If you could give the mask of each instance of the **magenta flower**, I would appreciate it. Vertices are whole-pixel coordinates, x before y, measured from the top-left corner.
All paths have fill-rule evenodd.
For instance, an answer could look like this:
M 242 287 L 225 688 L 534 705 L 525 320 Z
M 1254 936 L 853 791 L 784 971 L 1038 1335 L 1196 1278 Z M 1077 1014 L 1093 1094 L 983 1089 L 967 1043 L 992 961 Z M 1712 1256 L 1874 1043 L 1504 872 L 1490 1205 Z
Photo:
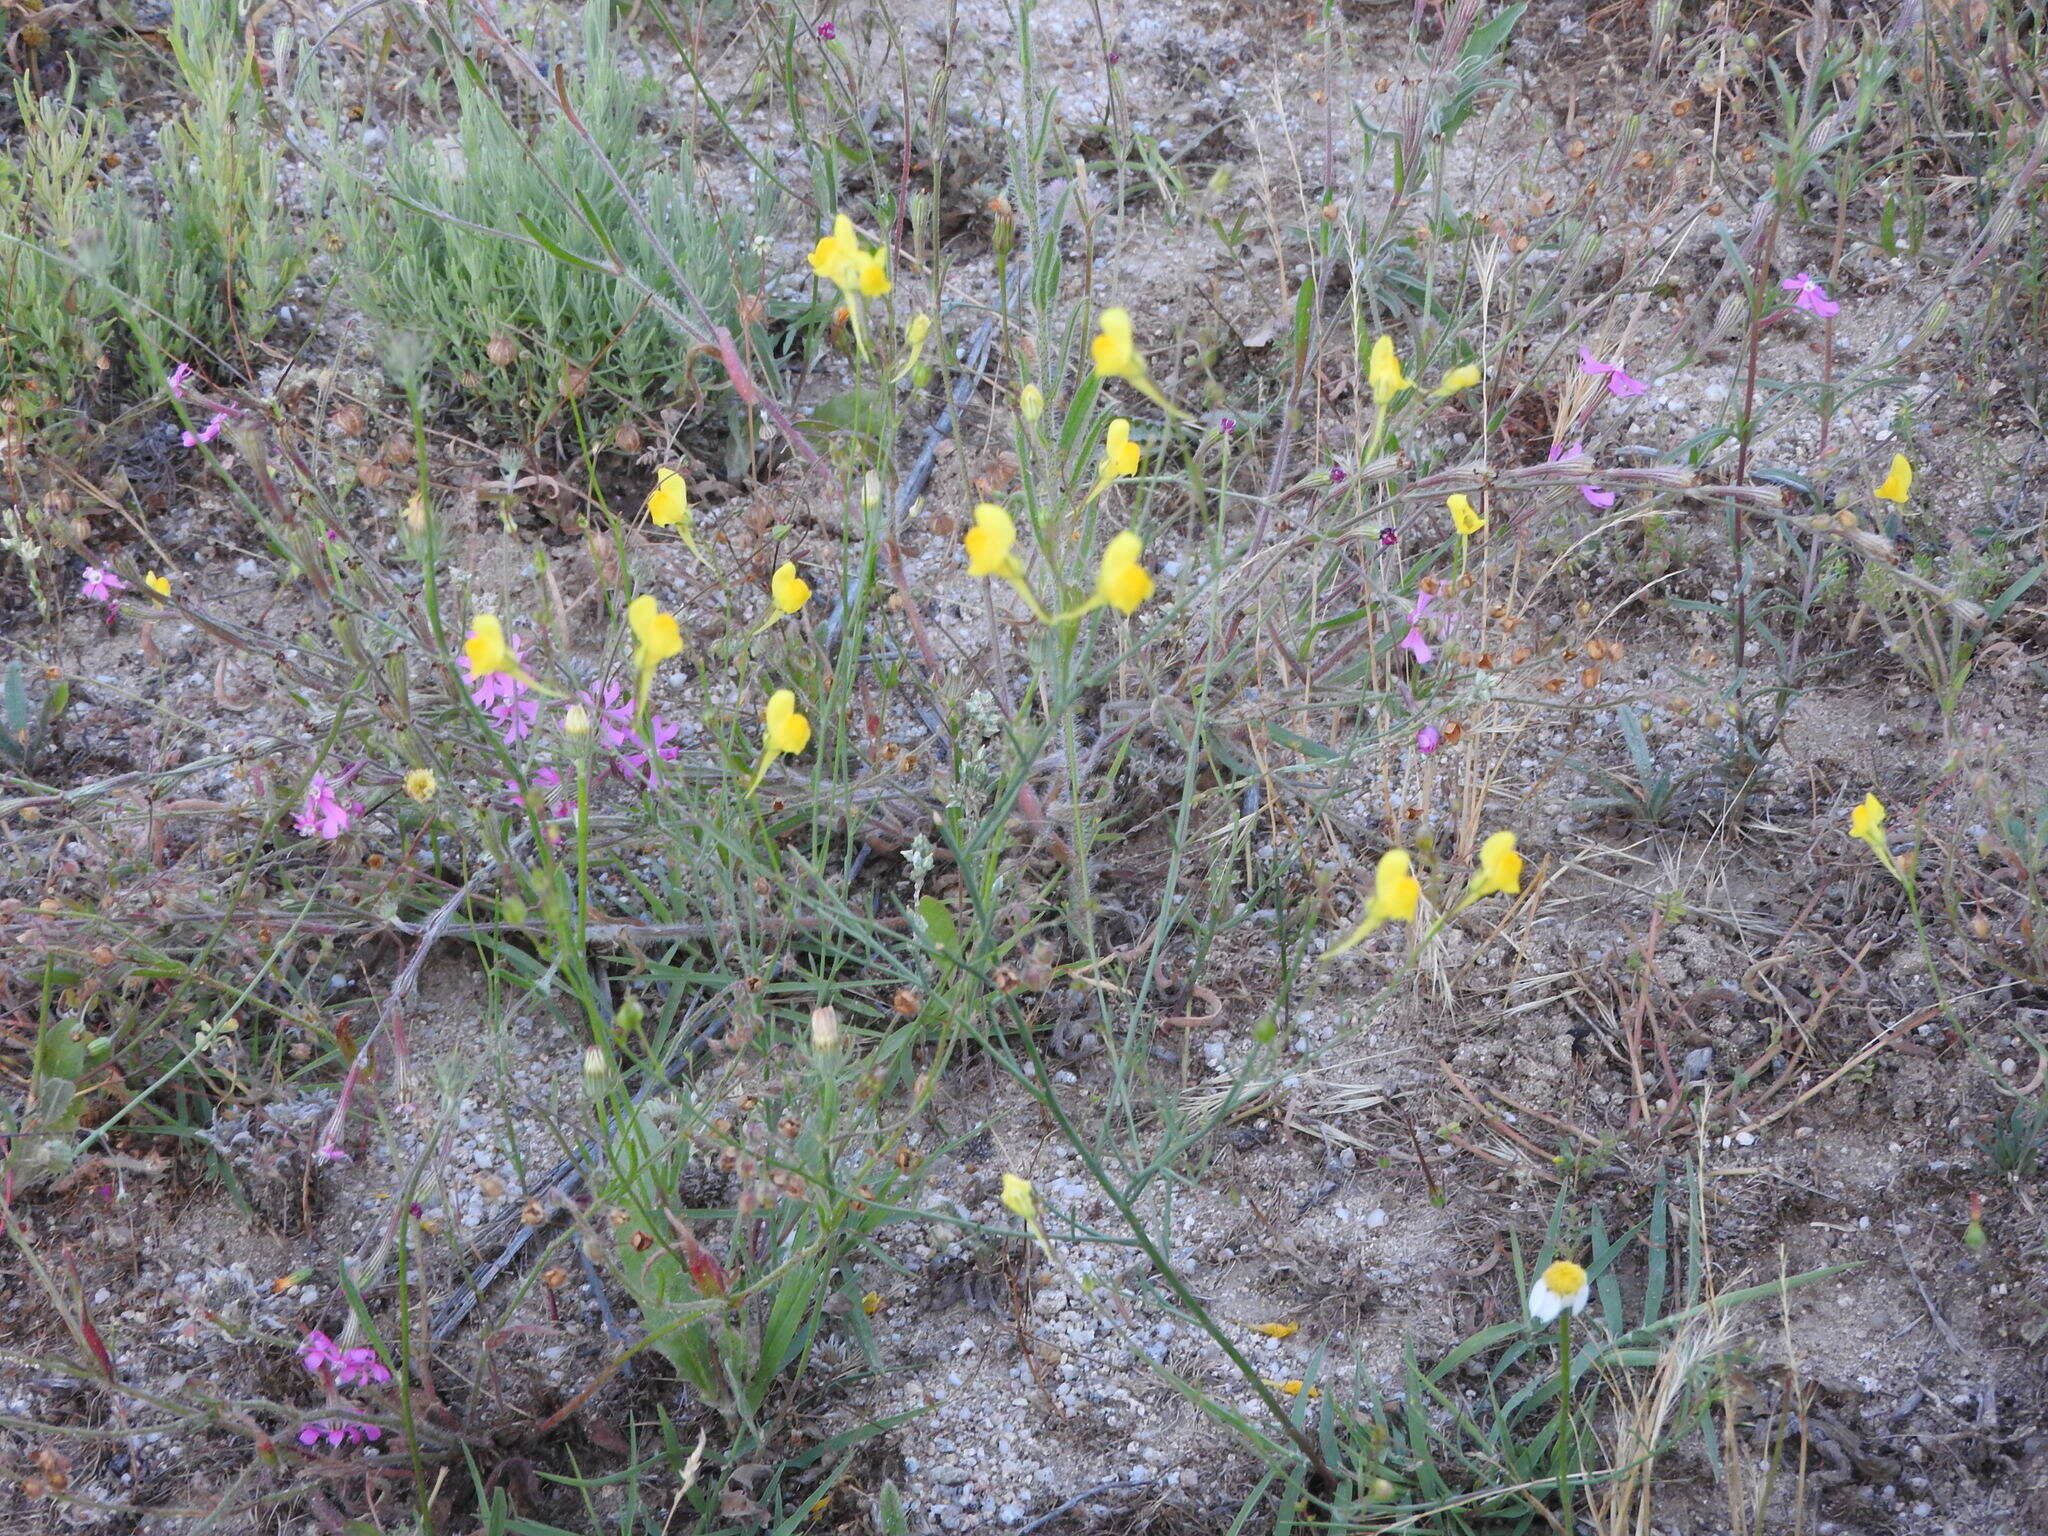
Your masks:
M 1442 740 L 1440 731 L 1433 725 L 1427 725 L 1418 731 L 1416 739 L 1417 750 L 1426 756 L 1438 751 Z
M 568 793 L 562 775 L 553 767 L 542 767 L 533 772 L 532 788 L 539 792 L 540 803 L 549 817 L 558 820 L 572 818 L 576 812 L 574 796 Z M 516 780 L 505 780 L 505 787 L 523 800 L 524 792 Z M 544 833 L 551 843 L 559 840 L 559 831 L 548 827 Z
M 1839 312 L 1840 304 L 1829 297 L 1821 283 L 1803 270 L 1780 282 L 1781 290 L 1795 294 L 1792 303 L 1794 308 L 1804 310 L 1820 318 L 1832 318 Z
M 608 750 L 616 750 L 634 737 L 633 724 L 634 712 L 631 701 L 621 686 L 615 682 L 606 684 L 602 696 L 587 690 L 578 693 L 578 700 L 592 720 L 595 731 L 602 745 Z
M 675 761 L 680 750 L 673 744 L 679 734 L 679 727 L 665 722 L 659 715 L 650 716 L 648 737 L 641 737 L 636 733 L 631 738 L 635 745 L 643 750 L 621 754 L 614 762 L 615 770 L 623 777 L 643 787 L 653 787 L 659 780 L 659 771 L 649 772 L 651 757 L 666 762 Z
M 381 1384 L 391 1381 L 392 1372 L 382 1362 L 375 1348 L 368 1346 L 358 1346 L 342 1353 L 336 1379 L 341 1386 Z
M 826 21 L 817 25 L 816 32 L 817 37 L 824 41 L 832 41 L 836 39 L 836 24 L 830 21 Z
M 309 1331 L 299 1350 L 301 1360 L 307 1370 L 317 1375 L 324 1370 L 338 1369 L 343 1363 L 344 1357 L 342 1352 L 332 1339 L 321 1330 Z
M 115 573 L 95 567 L 88 567 L 83 571 L 81 591 L 83 595 L 90 600 L 113 604 L 116 593 L 127 590 L 127 583 Z
M 1427 665 L 1433 660 L 1433 652 L 1422 630 L 1420 622 L 1433 600 L 1432 594 L 1423 592 L 1418 595 L 1411 612 L 1408 631 L 1396 648 L 1410 653 L 1418 664 Z
M 1398 543 L 1398 533 L 1391 525 L 1380 529 L 1377 536 L 1379 545 L 1383 548 L 1392 548 Z
M 325 774 L 316 773 L 309 782 L 295 826 L 300 835 L 331 841 L 340 837 L 348 828 L 354 818 L 362 814 L 364 807 L 360 800 L 343 805 L 334 792 L 340 783 L 328 779 Z
M 1348 474 L 1341 463 L 1333 462 L 1329 475 L 1331 485 L 1341 485 L 1348 479 Z
M 539 701 L 530 699 L 513 699 L 491 707 L 489 713 L 498 727 L 501 740 L 509 747 L 532 734 L 540 709 Z
M 332 1448 L 345 1444 L 353 1445 L 381 1439 L 382 1431 L 377 1425 L 333 1420 L 310 1421 L 302 1427 L 297 1438 L 301 1444 L 310 1447 L 324 1440 Z
M 1589 348 L 1582 346 L 1579 350 L 1581 373 L 1591 377 L 1605 377 L 1609 394 L 1623 398 L 1639 396 L 1647 393 L 1649 386 L 1626 372 L 1620 364 L 1600 362 Z
M 182 432 L 181 440 L 183 447 L 190 448 L 213 441 L 232 417 L 232 412 L 223 410 L 213 413 L 204 427 L 196 434 L 189 429 Z
M 193 377 L 194 371 L 188 363 L 180 362 L 167 377 L 166 385 L 173 398 L 182 399 L 185 384 Z
M 1593 507 L 1604 510 L 1613 507 L 1618 499 L 1616 493 L 1596 484 L 1581 484 L 1578 488 L 1583 498 Z M 1567 456 L 1576 457 L 1584 452 L 1583 442 L 1575 442 L 1568 448 L 1555 441 L 1549 452 L 1547 462 L 1555 462 Z

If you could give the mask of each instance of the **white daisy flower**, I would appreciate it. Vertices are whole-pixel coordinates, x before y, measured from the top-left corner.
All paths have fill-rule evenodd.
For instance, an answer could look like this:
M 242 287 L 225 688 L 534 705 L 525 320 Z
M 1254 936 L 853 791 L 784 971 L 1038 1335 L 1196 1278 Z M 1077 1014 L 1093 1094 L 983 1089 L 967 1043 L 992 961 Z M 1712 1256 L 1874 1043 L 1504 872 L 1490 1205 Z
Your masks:
M 1548 1266 L 1532 1289 L 1528 1301 L 1528 1308 L 1534 1319 L 1544 1323 L 1554 1322 L 1563 1310 L 1569 1309 L 1574 1316 L 1582 1314 L 1589 1302 L 1589 1278 L 1584 1267 L 1569 1261 L 1558 1261 Z

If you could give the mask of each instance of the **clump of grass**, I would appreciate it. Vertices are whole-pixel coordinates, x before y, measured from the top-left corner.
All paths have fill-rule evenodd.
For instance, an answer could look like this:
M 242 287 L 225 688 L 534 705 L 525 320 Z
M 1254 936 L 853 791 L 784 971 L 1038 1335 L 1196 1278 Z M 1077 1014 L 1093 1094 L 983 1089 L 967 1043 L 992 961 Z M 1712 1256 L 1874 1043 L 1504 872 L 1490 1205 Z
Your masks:
M 356 157 L 336 189 L 344 283 L 378 324 L 414 339 L 445 387 L 524 439 L 602 448 L 616 426 L 675 403 L 696 411 L 692 430 L 707 448 L 731 447 L 712 462 L 738 482 L 751 477 L 754 444 L 739 414 L 705 401 L 710 365 L 664 317 L 681 310 L 731 332 L 762 374 L 762 386 L 779 393 L 769 330 L 791 314 L 763 307 L 760 239 L 778 220 L 772 184 L 763 183 L 748 212 L 721 212 L 695 175 L 691 145 L 666 141 L 649 130 L 658 87 L 650 74 L 628 74 L 617 55 L 611 5 L 600 0 L 580 14 L 581 65 L 573 87 L 575 122 L 526 96 L 495 94 L 466 62 L 423 82 L 429 123 L 438 128 L 436 99 L 446 84 L 455 103 L 446 138 L 398 124 L 383 152 Z M 603 269 L 618 262 L 644 280 L 654 298 Z

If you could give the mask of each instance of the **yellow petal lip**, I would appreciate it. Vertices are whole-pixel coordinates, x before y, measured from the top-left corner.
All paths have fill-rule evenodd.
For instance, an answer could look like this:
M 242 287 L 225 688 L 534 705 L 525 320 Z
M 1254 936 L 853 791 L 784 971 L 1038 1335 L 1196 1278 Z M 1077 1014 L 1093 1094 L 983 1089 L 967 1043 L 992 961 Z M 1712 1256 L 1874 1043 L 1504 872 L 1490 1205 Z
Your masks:
M 159 597 L 168 598 L 171 593 L 171 581 L 151 569 L 146 572 L 143 585 Z
M 814 273 L 832 283 L 847 297 L 878 297 L 891 291 L 892 285 L 888 277 L 886 251 L 867 251 L 862 246 L 848 214 L 840 213 L 835 216 L 831 233 L 819 239 L 809 256 L 809 263 Z
M 687 482 L 679 472 L 672 467 L 664 466 L 657 469 L 655 487 L 648 497 L 646 505 L 651 520 L 658 526 L 667 527 L 686 522 L 690 513 L 690 506 Z
M 974 508 L 974 523 L 963 539 L 970 574 L 979 577 L 1010 577 L 1018 571 L 1014 555 L 1016 535 L 1014 522 L 1005 509 L 995 503 L 981 503 Z
M 1405 374 L 1391 338 L 1383 335 L 1376 339 L 1370 351 L 1368 365 L 1368 383 L 1376 406 L 1383 409 L 1401 393 L 1412 387 Z
M 1467 539 L 1486 527 L 1486 520 L 1475 508 L 1468 496 L 1458 493 L 1447 498 L 1446 504 L 1452 516 L 1457 532 Z
M 802 609 L 812 594 L 812 589 L 797 573 L 794 563 L 786 561 L 775 570 L 771 578 L 771 599 L 776 609 L 783 615 L 793 615 Z
M 1100 477 L 1104 483 L 1135 474 L 1140 466 L 1141 452 L 1139 445 L 1130 439 L 1130 424 L 1127 419 L 1117 418 L 1110 423 L 1106 437 Z
M 811 727 L 807 717 L 797 710 L 794 693 L 788 689 L 779 689 L 771 697 L 764 712 L 764 728 L 765 746 L 770 754 L 799 754 L 807 747 L 811 736 Z
M 1480 869 L 1472 885 L 1472 900 L 1494 894 L 1520 894 L 1524 860 L 1517 850 L 1515 833 L 1503 830 L 1492 834 L 1483 842 L 1480 854 Z
M 469 660 L 473 678 L 517 670 L 516 657 L 506 644 L 500 620 L 489 614 L 478 614 L 473 618 L 471 628 L 463 647 L 464 654 Z
M 1484 376 L 1478 365 L 1468 364 L 1453 368 L 1443 376 L 1433 393 L 1440 397 L 1448 395 L 1479 384 Z
M 1900 504 L 1907 502 L 1914 478 L 1914 468 L 1910 460 L 1902 453 L 1895 453 L 1884 481 L 1875 489 L 1874 494 L 1877 498 Z
M 1136 533 L 1127 530 L 1116 535 L 1105 550 L 1098 573 L 1096 597 L 1127 617 L 1154 593 L 1155 581 L 1139 562 L 1143 551 L 1143 542 Z
M 1123 378 L 1134 382 L 1147 376 L 1145 362 L 1135 346 L 1132 323 L 1128 311 L 1120 307 L 1104 309 L 1099 318 L 1099 332 L 1090 345 L 1095 372 L 1100 376 Z
M 673 614 L 660 610 L 657 600 L 650 593 L 634 598 L 627 611 L 628 623 L 636 638 L 635 665 L 640 676 L 639 693 L 643 702 L 657 665 L 681 653 L 682 645 L 678 622 Z

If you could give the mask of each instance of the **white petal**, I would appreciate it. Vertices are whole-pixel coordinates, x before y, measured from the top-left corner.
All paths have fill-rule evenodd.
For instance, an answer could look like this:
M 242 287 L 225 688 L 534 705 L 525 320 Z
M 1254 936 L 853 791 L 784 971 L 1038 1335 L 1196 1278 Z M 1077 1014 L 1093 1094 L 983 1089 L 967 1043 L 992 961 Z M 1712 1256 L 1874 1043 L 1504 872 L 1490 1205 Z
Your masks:
M 1561 1298 L 1561 1304 L 1570 1308 L 1574 1316 L 1582 1314 L 1589 1303 L 1590 1291 L 1589 1286 L 1584 1286 L 1567 1296 Z
M 1566 1300 L 1561 1297 L 1540 1279 L 1531 1292 L 1528 1301 L 1528 1309 L 1533 1317 L 1540 1322 L 1547 1323 L 1556 1320 Z

